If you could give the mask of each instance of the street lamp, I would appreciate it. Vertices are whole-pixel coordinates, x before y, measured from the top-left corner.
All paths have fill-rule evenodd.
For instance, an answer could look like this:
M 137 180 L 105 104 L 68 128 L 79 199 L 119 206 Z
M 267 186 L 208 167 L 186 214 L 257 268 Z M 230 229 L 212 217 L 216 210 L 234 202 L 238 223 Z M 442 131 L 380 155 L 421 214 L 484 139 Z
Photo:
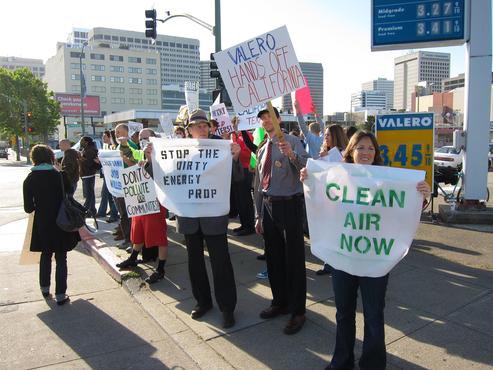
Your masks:
M 85 77 L 84 79 L 82 64 L 82 58 L 84 54 L 84 49 L 87 45 L 87 41 L 82 44 L 82 48 L 79 56 L 80 78 L 80 102 L 81 120 L 81 124 L 82 136 L 85 136 L 84 109 L 84 98 L 86 94 Z

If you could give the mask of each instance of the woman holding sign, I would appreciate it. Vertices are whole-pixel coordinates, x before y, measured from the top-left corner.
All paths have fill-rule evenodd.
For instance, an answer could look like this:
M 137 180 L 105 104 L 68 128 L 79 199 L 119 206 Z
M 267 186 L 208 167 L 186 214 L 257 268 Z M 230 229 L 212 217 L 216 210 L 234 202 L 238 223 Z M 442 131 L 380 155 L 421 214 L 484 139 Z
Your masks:
M 326 369 L 352 369 L 354 365 L 354 349 L 356 329 L 355 323 L 357 296 L 358 287 L 360 289 L 362 298 L 364 318 L 364 331 L 363 352 L 359 362 L 360 369 L 384 369 L 386 365 L 386 352 L 384 326 L 384 314 L 385 298 L 389 274 L 377 277 L 356 276 L 334 268 L 332 281 L 335 295 L 337 329 L 335 350 L 330 364 Z M 379 146 L 376 139 L 372 133 L 360 131 L 353 135 L 344 153 L 343 162 L 367 165 L 382 165 L 383 161 L 380 155 Z M 429 196 L 430 188 L 426 182 L 422 181 L 417 184 L 416 189 L 425 196 Z M 303 182 L 309 176 L 305 167 L 300 173 L 300 178 Z

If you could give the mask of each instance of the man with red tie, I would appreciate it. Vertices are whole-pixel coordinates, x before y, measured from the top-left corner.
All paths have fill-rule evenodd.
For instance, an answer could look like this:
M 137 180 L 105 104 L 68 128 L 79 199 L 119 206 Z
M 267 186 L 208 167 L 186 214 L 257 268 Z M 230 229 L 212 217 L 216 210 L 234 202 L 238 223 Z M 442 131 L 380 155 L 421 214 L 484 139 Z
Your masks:
M 299 172 L 306 164 L 308 155 L 297 137 L 285 134 L 281 141 L 277 138 L 272 120 L 269 111 L 266 109 L 259 112 L 258 116 L 268 136 L 259 146 L 257 153 L 256 179 L 254 187 L 255 196 L 256 216 L 255 228 L 257 233 L 263 235 L 265 246 L 265 251 L 269 280 L 273 297 L 270 307 L 260 313 L 260 318 L 267 319 L 286 314 L 292 315 L 284 329 L 284 334 L 295 334 L 302 328 L 305 321 L 306 297 L 306 281 L 305 252 L 303 234 L 303 188 L 299 178 Z M 280 118 L 278 111 L 274 108 L 275 115 Z

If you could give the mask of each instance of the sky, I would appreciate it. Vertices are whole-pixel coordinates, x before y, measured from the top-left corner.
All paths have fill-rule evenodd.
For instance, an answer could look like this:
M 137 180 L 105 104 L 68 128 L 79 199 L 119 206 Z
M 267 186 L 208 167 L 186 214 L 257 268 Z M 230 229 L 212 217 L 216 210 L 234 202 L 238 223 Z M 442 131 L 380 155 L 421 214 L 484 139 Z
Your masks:
M 226 48 L 286 24 L 299 62 L 318 62 L 324 65 L 324 114 L 350 110 L 350 94 L 361 89 L 361 83 L 381 77 L 393 79 L 393 61 L 395 57 L 406 54 L 409 50 L 370 52 L 370 0 L 269 0 L 221 0 L 222 47 Z M 144 10 L 155 7 L 159 18 L 165 18 L 165 10 L 174 14 L 187 13 L 214 25 L 214 0 L 188 0 L 172 1 L 86 0 L 82 1 L 66 0 L 18 0 L 2 2 L 0 17 L 0 56 L 14 56 L 46 60 L 55 54 L 56 42 L 66 40 L 73 27 L 89 28 L 104 27 L 124 29 L 143 32 L 145 21 Z M 209 31 L 184 18 L 175 18 L 163 24 L 158 23 L 158 33 L 162 34 L 195 38 L 200 40 L 201 60 L 208 60 L 215 47 L 214 38 Z M 451 53 L 451 77 L 464 72 L 465 60 L 465 46 L 427 49 Z

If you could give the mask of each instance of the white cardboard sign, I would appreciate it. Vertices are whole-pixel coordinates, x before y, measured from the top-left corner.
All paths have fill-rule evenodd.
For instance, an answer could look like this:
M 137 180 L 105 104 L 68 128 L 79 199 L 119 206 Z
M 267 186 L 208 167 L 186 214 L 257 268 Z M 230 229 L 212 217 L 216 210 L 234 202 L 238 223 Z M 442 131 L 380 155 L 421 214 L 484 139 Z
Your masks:
M 220 104 L 210 106 L 211 119 L 218 121 L 218 126 L 216 132 L 217 135 L 220 135 L 230 133 L 235 131 L 233 126 L 226 107 L 224 103 L 218 103 Z
M 121 172 L 123 171 L 124 167 L 123 161 L 120 155 L 120 150 L 98 150 L 98 157 L 102 166 L 103 173 L 106 183 L 107 188 L 111 194 L 116 197 L 122 197 L 123 195 L 121 179 Z
M 123 191 L 127 213 L 129 217 L 160 213 L 160 206 L 156 196 L 154 182 L 148 173 L 139 165 L 126 168 L 121 172 L 122 178 Z

